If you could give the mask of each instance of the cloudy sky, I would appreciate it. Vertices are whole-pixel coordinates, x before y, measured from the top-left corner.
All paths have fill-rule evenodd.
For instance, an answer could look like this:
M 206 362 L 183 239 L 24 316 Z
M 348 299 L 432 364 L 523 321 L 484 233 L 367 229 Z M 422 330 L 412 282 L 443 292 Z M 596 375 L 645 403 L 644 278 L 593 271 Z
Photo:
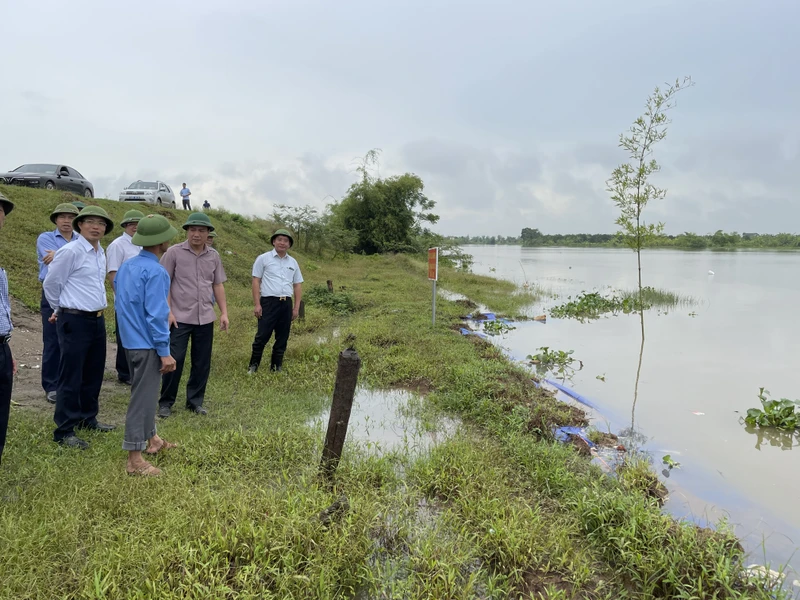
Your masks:
M 653 86 L 690 74 L 697 85 L 679 95 L 668 137 L 656 150 L 663 167 L 656 182 L 670 189 L 666 200 L 649 208 L 652 218 L 666 221 L 668 232 L 729 230 L 771 232 L 800 230 L 800 3 L 796 0 L 494 0 L 419 0 L 143 1 L 127 3 L 75 0 L 67 3 L 44 0 L 33 13 L 24 3 L 3 2 L 0 171 L 28 162 L 63 162 L 76 168 L 94 183 L 96 194 L 113 197 L 133 179 L 160 178 L 177 187 L 187 180 L 195 199 L 248 214 L 268 215 L 273 204 L 323 205 L 346 194 L 359 156 L 380 147 L 382 177 L 409 171 L 420 174 L 442 220 L 436 228 L 443 234 L 517 235 L 525 225 L 551 233 L 614 231 L 615 210 L 605 191 L 605 179 L 625 156 L 617 146 L 618 135 L 639 115 Z

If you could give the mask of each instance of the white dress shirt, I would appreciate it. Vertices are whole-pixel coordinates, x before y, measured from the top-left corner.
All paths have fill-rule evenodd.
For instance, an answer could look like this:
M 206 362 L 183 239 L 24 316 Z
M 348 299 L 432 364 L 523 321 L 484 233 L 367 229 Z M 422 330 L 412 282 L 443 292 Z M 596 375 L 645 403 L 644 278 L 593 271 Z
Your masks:
M 287 253 L 284 258 L 280 257 L 275 249 L 257 257 L 253 267 L 252 276 L 261 279 L 260 288 L 261 297 L 293 297 L 293 284 L 303 283 L 303 278 L 297 261 Z
M 45 296 L 51 307 L 58 313 L 61 307 L 91 312 L 103 310 L 107 307 L 106 289 L 104 284 L 106 272 L 106 261 L 104 249 L 99 244 L 97 250 L 81 235 L 75 234 L 73 243 L 69 243 L 58 250 L 49 266 L 43 285 Z
M 139 254 L 141 247 L 132 244 L 132 237 L 127 232 L 123 232 L 121 236 L 112 241 L 106 250 L 106 268 L 108 273 L 118 271 L 121 265 L 129 259 Z

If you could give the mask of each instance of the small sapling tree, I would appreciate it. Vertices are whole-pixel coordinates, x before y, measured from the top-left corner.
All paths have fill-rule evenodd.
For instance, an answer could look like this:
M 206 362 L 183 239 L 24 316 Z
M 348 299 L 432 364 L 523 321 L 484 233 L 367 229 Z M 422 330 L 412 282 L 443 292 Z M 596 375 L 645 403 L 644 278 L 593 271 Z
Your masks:
M 646 223 L 642 213 L 650 201 L 663 199 L 668 191 L 651 183 L 650 177 L 660 170 L 660 164 L 652 157 L 654 146 L 665 138 L 670 121 L 666 113 L 675 106 L 675 97 L 677 93 L 693 85 L 691 78 L 687 76 L 664 89 L 657 87 L 647 100 L 644 114 L 637 118 L 626 133 L 620 134 L 619 145 L 629 154 L 629 161 L 618 166 L 607 181 L 607 189 L 620 212 L 615 222 L 619 227 L 618 236 L 623 243 L 637 253 L 638 285 L 638 307 L 641 329 L 641 342 L 632 409 L 632 429 L 635 413 L 645 340 L 645 329 L 641 253 L 642 249 L 663 232 L 664 223 Z

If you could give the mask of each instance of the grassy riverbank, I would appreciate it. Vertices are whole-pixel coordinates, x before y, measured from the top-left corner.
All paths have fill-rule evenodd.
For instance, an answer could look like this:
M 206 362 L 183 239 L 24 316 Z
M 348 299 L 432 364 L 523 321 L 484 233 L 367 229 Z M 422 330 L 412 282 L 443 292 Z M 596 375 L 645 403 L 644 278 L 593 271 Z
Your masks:
M 165 476 L 149 481 L 125 476 L 121 429 L 106 435 L 88 435 L 93 447 L 84 452 L 66 451 L 51 443 L 52 415 L 50 407 L 14 407 L 0 478 L 0 598 L 508 598 L 770 598 L 766 592 L 745 588 L 740 575 L 741 554 L 732 539 L 673 522 L 640 494 L 628 491 L 568 448 L 550 441 L 550 426 L 578 422 L 582 416 L 531 386 L 523 370 L 509 363 L 491 344 L 453 332 L 466 308 L 455 302 L 437 301 L 437 327 L 430 326 L 430 287 L 422 261 L 404 256 L 353 256 L 335 261 L 297 254 L 309 290 L 333 279 L 336 295 L 310 294 L 305 320 L 294 324 L 283 373 L 245 376 L 254 328 L 249 287 L 251 261 L 267 248 L 272 224 L 212 211 L 219 234 L 217 245 L 228 273 L 231 331 L 216 334 L 206 419 L 180 411 L 160 425 L 160 434 L 182 447 L 156 460 Z M 434 428 L 442 412 L 462 421 L 459 430 L 427 454 L 414 452 L 413 443 L 383 455 L 349 443 L 333 491 L 319 485 L 316 476 L 324 432 L 310 425 L 330 401 L 338 353 L 351 333 L 363 362 L 360 383 L 377 388 L 401 388 L 425 391 L 425 400 L 410 408 Z M 0 187 L 17 205 L 0 234 L 0 251 L 14 294 L 33 307 L 38 301 L 33 244 L 61 195 Z M 531 300 L 507 283 L 444 269 L 440 286 L 511 316 Z M 101 400 L 101 416 L 122 425 L 128 389 L 106 385 Z M 350 508 L 326 527 L 318 515 L 344 493 Z M 114 202 L 100 201 L 117 223 L 126 207 Z M 180 224 L 186 212 L 160 211 Z

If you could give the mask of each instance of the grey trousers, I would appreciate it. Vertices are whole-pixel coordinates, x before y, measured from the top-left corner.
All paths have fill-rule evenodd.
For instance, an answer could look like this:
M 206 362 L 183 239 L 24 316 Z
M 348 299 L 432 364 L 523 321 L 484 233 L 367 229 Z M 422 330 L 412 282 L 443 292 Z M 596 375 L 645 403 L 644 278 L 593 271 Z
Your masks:
M 156 425 L 155 421 L 161 382 L 161 361 L 156 350 L 130 350 L 126 352 L 132 369 L 131 386 L 131 396 L 126 416 L 124 440 L 122 446 L 123 450 L 132 451 L 144 451 L 147 447 L 148 440 L 156 435 Z

